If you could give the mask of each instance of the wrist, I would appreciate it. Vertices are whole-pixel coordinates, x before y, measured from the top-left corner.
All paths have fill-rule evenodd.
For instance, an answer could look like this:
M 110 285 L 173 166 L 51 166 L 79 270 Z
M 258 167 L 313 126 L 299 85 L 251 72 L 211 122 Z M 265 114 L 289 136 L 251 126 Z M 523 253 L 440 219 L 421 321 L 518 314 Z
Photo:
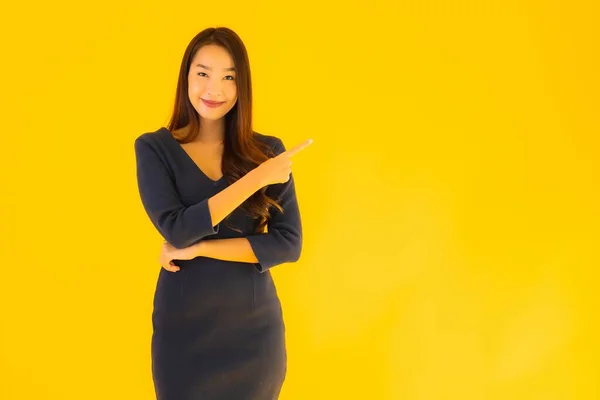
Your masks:
M 255 191 L 262 189 L 266 184 L 263 179 L 258 169 L 260 167 L 256 167 L 250 171 L 245 175 L 245 177 L 254 190 Z
M 194 243 L 195 250 L 194 252 L 197 258 L 199 256 L 203 256 L 207 253 L 205 253 L 206 245 L 207 242 L 205 240 L 201 240 L 201 241 L 195 244 Z

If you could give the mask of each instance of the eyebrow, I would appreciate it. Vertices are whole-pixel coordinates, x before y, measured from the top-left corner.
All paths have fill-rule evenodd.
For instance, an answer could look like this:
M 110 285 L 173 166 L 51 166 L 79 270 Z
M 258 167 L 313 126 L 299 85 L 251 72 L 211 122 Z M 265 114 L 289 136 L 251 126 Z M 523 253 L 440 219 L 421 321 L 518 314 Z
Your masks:
M 199 63 L 195 65 L 197 66 L 195 67 L 201 67 L 210 71 L 212 71 L 212 68 L 207 66 L 200 63 Z M 225 71 L 235 71 L 235 67 L 231 67 L 227 68 L 222 69 Z

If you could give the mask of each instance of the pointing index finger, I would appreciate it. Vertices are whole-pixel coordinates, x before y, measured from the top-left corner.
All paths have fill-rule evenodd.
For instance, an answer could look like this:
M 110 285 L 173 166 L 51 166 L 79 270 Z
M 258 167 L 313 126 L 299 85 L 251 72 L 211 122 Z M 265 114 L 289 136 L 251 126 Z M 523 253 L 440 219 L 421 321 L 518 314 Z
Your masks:
M 292 157 L 293 156 L 310 145 L 313 141 L 313 139 L 309 139 L 305 141 L 288 150 L 283 153 L 282 154 L 288 157 Z

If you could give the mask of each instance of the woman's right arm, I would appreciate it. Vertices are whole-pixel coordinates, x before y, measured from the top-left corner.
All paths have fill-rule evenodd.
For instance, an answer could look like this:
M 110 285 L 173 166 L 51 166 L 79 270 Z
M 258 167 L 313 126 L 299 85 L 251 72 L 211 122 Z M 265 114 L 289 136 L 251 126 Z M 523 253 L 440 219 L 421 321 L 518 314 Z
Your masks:
M 219 230 L 219 223 L 255 192 L 265 185 L 261 174 L 253 170 L 228 187 L 212 197 L 187 207 L 182 203 L 171 176 L 162 159 L 151 144 L 141 136 L 135 140 L 136 171 L 139 194 L 144 208 L 153 225 L 167 242 L 177 248 L 184 248 L 196 243 L 207 236 L 216 234 Z
M 208 206 L 210 213 L 212 224 L 214 227 L 223 220 L 253 194 L 264 186 L 256 170 L 252 170 L 232 184 L 208 199 Z

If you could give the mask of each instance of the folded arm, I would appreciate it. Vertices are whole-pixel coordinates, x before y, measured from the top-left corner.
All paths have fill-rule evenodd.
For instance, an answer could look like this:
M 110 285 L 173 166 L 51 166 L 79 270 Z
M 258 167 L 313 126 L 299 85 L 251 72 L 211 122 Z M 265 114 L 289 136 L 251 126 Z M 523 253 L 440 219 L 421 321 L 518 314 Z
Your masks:
M 136 170 L 139 193 L 144 208 L 153 225 L 165 239 L 176 248 L 183 248 L 193 245 L 208 236 L 218 233 L 220 222 L 255 192 L 261 188 L 261 183 L 257 176 L 251 172 L 215 195 L 196 204 L 185 206 L 181 201 L 170 172 L 163 160 L 150 142 L 142 136 L 135 139 Z
M 204 240 L 194 245 L 196 249 L 197 256 L 205 257 L 227 261 L 230 261 L 256 264 L 258 260 L 249 242 L 244 236 L 243 238 L 217 239 Z
M 296 195 L 293 174 L 286 183 L 270 185 L 267 189 L 267 194 L 271 197 L 277 199 L 283 209 L 283 213 L 273 207 L 271 217 L 267 225 L 268 232 L 248 236 L 244 238 L 209 240 L 201 240 L 207 237 L 218 233 L 220 222 L 262 186 L 259 178 L 251 171 L 234 183 L 215 195 L 196 204 L 187 207 L 181 202 L 170 171 L 159 154 L 148 140 L 140 136 L 135 143 L 138 188 L 143 206 L 152 223 L 167 242 L 180 249 L 199 244 L 199 255 L 222 260 L 245 262 L 253 264 L 259 272 L 263 272 L 276 265 L 299 260 L 302 247 L 302 228 Z M 274 147 L 276 155 L 285 151 L 285 147 L 279 138 Z
M 271 212 L 271 217 L 267 224 L 267 232 L 248 236 L 241 238 L 206 240 L 198 243 L 198 255 L 222 260 L 252 263 L 259 272 L 264 272 L 277 265 L 284 263 L 297 261 L 300 257 L 302 248 L 302 227 L 295 187 L 293 172 L 288 181 L 281 184 L 270 185 L 267 189 L 267 194 L 278 201 L 283 209 L 283 213 L 274 207 Z M 279 154 L 286 150 L 283 144 L 279 139 L 275 148 L 275 153 Z

